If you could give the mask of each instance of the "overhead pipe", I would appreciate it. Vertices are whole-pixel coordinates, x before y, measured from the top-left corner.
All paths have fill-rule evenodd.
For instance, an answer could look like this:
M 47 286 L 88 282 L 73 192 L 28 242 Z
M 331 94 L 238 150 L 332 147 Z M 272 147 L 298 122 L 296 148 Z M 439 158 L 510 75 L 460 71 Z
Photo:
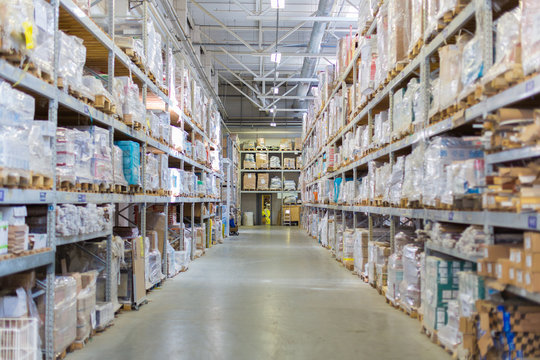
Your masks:
M 307 53 L 319 54 L 321 50 L 321 44 L 329 21 L 316 21 L 314 23 L 310 38 L 306 52 Z M 317 63 L 317 59 L 306 57 L 303 62 L 300 78 L 314 78 Z M 316 17 L 328 17 L 331 13 L 333 7 L 335 3 L 335 0 L 319 0 L 318 8 Z M 300 83 L 295 96 L 307 96 L 310 88 L 310 82 Z M 295 108 L 303 108 L 303 100 L 296 100 L 293 106 Z

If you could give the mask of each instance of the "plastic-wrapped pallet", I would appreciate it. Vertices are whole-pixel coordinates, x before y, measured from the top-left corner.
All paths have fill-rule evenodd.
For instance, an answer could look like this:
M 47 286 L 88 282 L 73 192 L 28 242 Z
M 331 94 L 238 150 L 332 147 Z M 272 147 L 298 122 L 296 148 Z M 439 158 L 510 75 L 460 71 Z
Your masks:
M 13 170 L 14 174 L 19 173 L 15 170 L 21 170 L 20 175 L 29 175 L 24 172 L 29 170 L 28 140 L 33 122 L 34 114 L 35 102 L 34 98 L 19 91 L 12 88 L 11 85 L 5 82 L 0 82 L 0 111 L 2 122 L 0 125 L 0 167 Z
M 279 168 L 281 167 L 280 162 L 280 157 L 278 156 L 271 156 L 270 159 L 270 168 Z
M 54 50 L 54 6 L 43 0 L 33 0 L 34 10 L 34 21 L 36 26 L 33 29 L 33 34 L 35 38 L 34 47 L 29 55 L 32 62 L 38 68 L 40 72 L 48 74 L 49 76 L 53 74 Z M 5 24 L 1 19 L 0 23 Z M 10 14 L 6 14 L 9 18 Z
M 455 350 L 457 346 L 461 341 L 461 335 L 459 331 L 459 306 L 457 301 L 453 300 L 448 302 L 447 315 L 447 323 L 438 330 L 437 337 L 440 342 L 448 349 Z
M 421 269 L 420 254 L 423 249 L 417 245 L 411 244 L 403 246 L 403 254 L 402 258 L 403 264 L 403 281 L 399 284 L 400 300 L 401 305 L 410 311 L 414 310 L 418 310 L 421 304 L 421 277 L 420 273 Z
M 388 7 L 387 3 L 383 3 L 379 10 L 379 13 L 377 17 L 377 62 L 376 66 L 375 87 L 376 88 L 385 81 L 387 74 L 390 69 L 388 63 L 389 62 L 388 55 L 389 28 L 388 27 Z
M 108 187 L 113 181 L 112 156 L 112 152 L 110 146 L 110 135 L 109 130 L 94 126 L 82 126 L 76 128 L 85 132 L 85 137 L 81 136 L 81 140 L 85 141 L 87 133 L 90 143 L 91 141 L 91 157 L 90 161 L 92 181 L 97 184 L 103 184 Z M 84 142 L 81 146 L 82 157 L 86 158 L 87 145 Z
M 458 273 L 459 289 L 457 300 L 459 305 L 459 317 L 472 317 L 476 312 L 476 301 L 485 298 L 485 287 L 484 278 L 474 272 L 464 271 Z
M 420 201 L 423 186 L 424 172 L 424 149 L 421 145 L 414 148 L 410 155 L 406 156 L 404 167 L 404 175 L 402 189 L 402 199 L 407 199 L 409 202 L 414 201 Z
M 389 32 L 388 47 L 389 51 L 388 58 L 389 67 L 394 68 L 397 63 L 407 59 L 407 52 L 409 47 L 411 26 L 410 25 L 411 18 L 410 11 L 410 0 L 395 0 L 388 3 L 388 24 Z
M 389 193 L 388 200 L 393 204 L 399 204 L 402 196 L 402 188 L 404 177 L 404 170 L 405 156 L 401 156 L 397 158 L 397 159 L 391 170 L 392 170 L 390 178 L 389 189 Z
M 158 190 L 160 182 L 159 162 L 157 156 L 151 153 L 147 153 L 145 158 L 146 162 L 145 181 L 146 190 L 153 191 Z
M 157 82 L 160 86 L 163 85 L 163 67 L 162 46 L 162 42 L 161 35 L 156 31 L 154 26 L 152 20 L 148 20 L 147 25 L 148 44 L 147 55 L 147 65 L 148 69 L 155 78 Z
M 446 175 L 447 167 L 454 161 L 460 161 L 477 158 L 482 158 L 483 154 L 480 143 L 474 140 L 465 140 L 460 138 L 444 137 L 438 137 L 432 140 L 425 152 L 424 160 L 425 178 L 431 180 L 424 182 L 422 194 L 424 204 L 434 206 L 437 200 L 440 200 L 445 190 L 447 177 Z
M 276 177 L 272 177 L 270 183 L 270 189 L 273 190 L 281 190 L 282 184 L 280 177 L 274 176 Z
M 522 20 L 521 9 L 518 7 L 513 10 L 505 13 L 498 19 L 496 24 L 495 45 L 495 60 L 493 65 L 488 70 L 483 79 L 484 82 L 488 82 L 499 76 L 512 68 L 522 70 L 521 65 L 522 60 L 521 55 L 522 51 L 521 44 L 521 32 Z
M 403 264 L 402 259 L 400 255 L 396 253 L 393 254 L 388 257 L 388 266 L 387 285 L 386 298 L 390 301 L 396 306 L 400 298 L 399 286 L 403 279 Z
M 144 105 L 140 99 L 138 85 L 132 81 L 131 77 L 115 77 L 114 80 L 115 84 L 115 88 L 119 90 L 118 96 L 122 106 L 122 113 L 124 121 L 128 124 L 138 124 L 142 127 L 144 127 L 146 110 Z
M 52 140 L 55 135 L 54 124 L 48 121 L 33 121 L 28 140 L 29 144 L 29 166 L 33 173 L 52 177 L 54 172 L 52 155 Z
M 59 48 L 58 77 L 62 79 L 62 83 L 63 87 L 66 91 L 70 88 L 76 91 L 83 92 L 93 100 L 93 96 L 87 94 L 88 90 L 83 83 L 83 70 L 86 60 L 86 48 L 83 44 L 83 40 L 75 36 L 68 35 L 61 31 L 60 30 Z
M 81 282 L 81 287 L 77 294 L 77 323 L 76 340 L 81 342 L 85 340 L 89 337 L 93 327 L 92 318 L 95 317 L 96 295 L 96 280 L 98 272 L 94 270 L 88 272 L 72 274 L 73 276 Z
M 283 184 L 284 186 L 284 190 L 287 191 L 295 191 L 296 189 L 296 184 L 294 180 L 284 180 Z
M 184 140 L 185 138 L 182 129 L 174 126 L 170 126 L 170 144 L 172 148 L 180 152 L 183 152 L 185 148 L 184 145 Z
M 440 4 L 440 0 L 425 0 L 425 6 L 424 11 L 426 14 L 427 21 L 426 23 L 426 27 L 424 30 L 424 39 L 428 39 L 437 31 L 438 27 L 438 15 Z
M 75 279 L 70 276 L 59 276 L 55 278 L 54 299 L 54 325 L 53 329 L 54 349 L 54 354 L 61 354 L 69 345 L 75 341 L 77 332 L 77 284 Z
M 158 116 L 153 112 L 151 111 L 147 111 L 146 114 L 146 123 L 147 133 L 153 137 L 159 139 L 160 135 L 160 120 Z
M 120 147 L 116 145 L 113 145 L 114 167 L 113 171 L 114 177 L 114 184 L 116 185 L 120 185 L 127 186 L 127 182 L 125 176 L 124 177 L 123 164 L 123 153 Z
M 354 255 L 355 235 L 355 231 L 351 229 L 347 229 L 347 230 L 343 232 L 343 253 L 342 262 L 346 267 L 350 267 L 354 266 Z
M 355 271 L 359 274 L 364 274 L 365 265 L 368 260 L 368 244 L 369 234 L 367 230 L 363 229 L 356 229 L 354 236 L 355 241 L 354 242 L 354 265 Z
M 443 46 L 444 47 L 439 48 L 440 68 L 439 83 L 440 88 L 439 93 L 439 105 L 441 110 L 443 110 L 454 104 L 458 96 L 462 89 L 462 83 L 460 77 L 455 74 L 461 74 L 463 54 L 463 49 L 471 37 L 467 35 L 461 35 L 457 37 L 456 44 Z
M 320 222 L 319 221 L 318 234 L 318 238 L 322 246 L 327 247 L 328 245 L 328 213 L 325 213 Z
M 168 162 L 168 155 L 166 154 L 159 154 L 155 156 L 157 156 L 158 160 L 159 185 L 159 189 L 161 189 L 167 191 L 171 190 L 171 186 L 169 173 Z
M 366 96 L 370 94 L 374 91 L 374 85 L 376 72 L 377 56 L 377 48 L 376 37 L 372 37 L 371 39 L 366 38 L 361 47 L 361 65 L 359 73 L 360 82 L 360 90 L 361 94 Z
M 124 175 L 129 185 L 141 185 L 140 168 L 141 163 L 140 158 L 140 147 L 139 143 L 131 141 L 116 141 L 115 144 L 120 147 L 122 151 L 123 161 L 122 160 Z
M 468 194 L 480 194 L 485 183 L 484 159 L 470 159 L 463 161 L 456 161 L 446 167 L 446 175 L 447 177 L 444 191 L 441 196 L 441 202 L 447 204 L 454 204 L 454 196 Z
M 29 0 L 16 0 L 12 1 L 1 1 L 2 10 L 0 20 L 3 27 L 0 40 L 0 49 L 8 53 L 18 52 L 25 55 L 30 53 L 36 40 L 34 34 L 25 30 L 25 27 L 32 29 L 34 24 L 33 1 Z M 26 34 L 29 35 L 28 39 Z

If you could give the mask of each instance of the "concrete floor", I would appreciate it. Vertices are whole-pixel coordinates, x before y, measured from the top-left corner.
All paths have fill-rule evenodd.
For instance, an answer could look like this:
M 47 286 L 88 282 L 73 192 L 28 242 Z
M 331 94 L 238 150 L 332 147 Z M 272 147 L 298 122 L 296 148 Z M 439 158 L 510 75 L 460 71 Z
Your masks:
M 418 321 L 390 308 L 379 294 L 335 261 L 328 250 L 321 247 L 301 229 L 282 227 L 241 228 L 241 235 L 227 239 L 224 244 L 209 249 L 206 255 L 192 263 L 188 271 L 166 281 L 164 287 L 149 294 L 149 304 L 142 306 L 139 311 L 122 313 L 115 320 L 115 325 L 91 340 L 85 348 L 68 355 L 67 360 L 98 359 L 220 359 L 248 360 L 261 359 L 308 359 L 312 360 L 353 359 L 434 359 L 449 358 L 446 353 L 420 333 Z

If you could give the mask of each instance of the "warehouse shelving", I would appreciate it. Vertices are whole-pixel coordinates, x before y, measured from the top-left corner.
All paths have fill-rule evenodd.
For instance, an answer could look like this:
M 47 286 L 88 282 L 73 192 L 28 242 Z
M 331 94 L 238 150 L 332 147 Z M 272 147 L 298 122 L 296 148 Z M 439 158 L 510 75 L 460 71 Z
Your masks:
M 429 58 L 435 54 L 441 46 L 447 44 L 450 39 L 468 24 L 475 20 L 478 26 L 477 30 L 485 34 L 482 38 L 482 52 L 484 60 L 484 71 L 492 65 L 492 14 L 491 2 L 473 0 L 441 31 L 421 48 L 419 54 L 415 57 L 359 111 L 356 96 L 350 120 L 320 148 L 308 153 L 304 150 L 304 172 L 322 158 L 332 145 L 339 144 L 346 134 L 360 125 L 372 126 L 373 112 L 381 110 L 381 106 L 389 110 L 389 120 L 392 125 L 392 116 L 393 92 L 404 85 L 406 81 L 412 77 L 420 78 L 421 94 L 425 104 L 429 102 Z M 502 107 L 513 104 L 540 94 L 540 75 L 536 74 L 492 96 L 484 98 L 476 104 L 434 124 L 429 123 L 427 107 L 423 109 L 423 118 L 413 133 L 372 152 L 356 158 L 351 163 L 336 170 L 305 180 L 301 187 L 307 191 L 322 180 L 343 177 L 352 171 L 355 180 L 359 171 L 365 170 L 369 161 L 378 160 L 393 163 L 397 153 L 401 154 L 414 144 L 420 144 L 434 136 L 443 134 L 476 121 L 480 121 L 490 113 Z M 337 212 L 360 212 L 370 214 L 389 216 L 392 226 L 401 218 L 483 225 L 491 236 L 495 227 L 500 227 L 525 230 L 538 230 L 539 214 L 484 211 L 458 211 L 423 209 L 410 209 L 394 207 L 357 206 L 314 204 L 304 203 L 304 208 L 327 209 Z M 347 68 L 339 76 L 332 91 L 303 137 L 304 149 L 311 138 L 317 125 L 331 100 L 345 84 L 345 79 L 350 72 L 357 73 L 356 64 L 360 54 L 357 50 Z M 538 147 L 515 149 L 485 155 L 487 165 L 540 157 Z M 440 248 L 436 251 L 459 257 L 460 253 L 445 248 Z M 364 33 L 369 36 L 376 31 L 375 20 Z M 392 244 L 395 227 L 390 230 Z
M 47 246 L 52 250 L 0 260 L 0 277 L 40 267 L 47 266 L 47 275 L 45 286 L 46 305 L 44 351 L 45 358 L 53 359 L 55 355 L 53 351 L 53 299 L 55 251 L 57 246 L 81 242 L 93 239 L 108 238 L 108 259 L 104 259 L 107 269 L 107 280 L 110 285 L 110 247 L 113 230 L 75 236 L 63 237 L 55 235 L 55 211 L 57 204 L 83 204 L 92 203 L 135 204 L 139 205 L 141 234 L 145 234 L 146 224 L 146 209 L 148 205 L 162 204 L 167 215 L 169 205 L 191 204 L 193 225 L 193 210 L 196 203 L 220 203 L 220 199 L 205 197 L 188 197 L 156 196 L 147 194 L 143 180 L 143 194 L 133 194 L 66 192 L 56 190 L 56 178 L 54 178 L 53 190 L 45 190 L 0 188 L 0 205 L 43 205 L 48 207 L 47 215 L 48 231 Z M 181 126 L 190 132 L 192 141 L 197 133 L 209 147 L 219 151 L 219 146 L 184 113 L 183 104 L 179 107 L 140 69 L 131 60 L 114 42 L 115 16 L 113 10 L 106 19 L 108 32 L 104 31 L 71 0 L 51 0 L 54 11 L 54 30 L 57 38 L 61 20 L 70 22 L 79 32 L 77 36 L 84 37 L 85 45 L 99 45 L 109 54 L 100 59 L 104 64 L 108 78 L 106 87 L 111 90 L 113 77 L 121 72 L 131 75 L 141 84 L 142 97 L 145 105 L 150 92 L 166 105 L 164 110 L 174 113 L 179 119 Z M 111 133 L 110 140 L 112 144 L 115 134 L 127 139 L 139 142 L 144 152 L 151 147 L 166 154 L 173 160 L 180 164 L 180 168 L 188 167 L 222 180 L 223 174 L 186 156 L 148 136 L 144 131 L 135 129 L 81 101 L 56 87 L 57 77 L 55 65 L 52 85 L 14 65 L 0 58 L 0 78 L 12 83 L 17 83 L 17 87 L 49 101 L 49 121 L 57 125 L 59 107 L 73 112 L 88 119 L 91 123 L 108 129 Z M 188 46 L 178 43 L 177 38 L 185 38 L 185 34 L 177 34 L 183 28 L 167 29 L 163 42 L 168 54 L 174 52 L 173 58 L 181 65 L 180 70 L 186 69 L 202 85 L 217 104 L 222 106 L 221 102 L 208 82 L 199 64 L 194 64 L 194 71 L 189 64 L 189 59 L 196 60 Z M 168 16 L 162 11 L 158 11 L 157 7 L 170 6 L 169 0 L 164 0 L 154 3 L 144 2 L 141 6 L 141 21 L 144 25 L 149 17 L 156 23 L 164 24 Z M 164 267 L 167 263 L 167 252 L 165 246 L 162 259 Z M 109 9 L 114 9 L 114 0 L 106 0 Z M 217 213 L 206 215 L 204 220 L 216 217 Z M 107 285 L 105 297 L 110 298 L 110 289 Z M 142 172 L 144 180 L 145 162 L 142 161 Z M 55 53 L 58 54 L 58 41 L 55 41 Z M 146 52 L 147 34 L 143 32 Z M 170 73 L 167 68 L 166 75 L 169 80 Z

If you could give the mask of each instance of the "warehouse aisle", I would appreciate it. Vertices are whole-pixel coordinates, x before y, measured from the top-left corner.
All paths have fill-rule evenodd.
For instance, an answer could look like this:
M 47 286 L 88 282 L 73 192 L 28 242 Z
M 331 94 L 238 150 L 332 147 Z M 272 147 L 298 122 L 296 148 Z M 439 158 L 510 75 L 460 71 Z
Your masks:
M 68 355 L 68 360 L 97 359 L 235 359 L 322 359 L 434 359 L 446 358 L 447 354 L 419 333 L 419 323 L 398 311 L 392 311 L 377 292 L 361 282 L 332 258 L 329 252 L 321 247 L 302 230 L 282 227 L 241 228 L 241 236 L 227 239 L 225 243 L 209 250 L 206 255 L 192 263 L 188 271 L 167 282 L 163 289 L 152 292 L 149 297 L 150 302 L 137 312 L 120 314 L 112 328 L 94 338 L 84 349 Z

